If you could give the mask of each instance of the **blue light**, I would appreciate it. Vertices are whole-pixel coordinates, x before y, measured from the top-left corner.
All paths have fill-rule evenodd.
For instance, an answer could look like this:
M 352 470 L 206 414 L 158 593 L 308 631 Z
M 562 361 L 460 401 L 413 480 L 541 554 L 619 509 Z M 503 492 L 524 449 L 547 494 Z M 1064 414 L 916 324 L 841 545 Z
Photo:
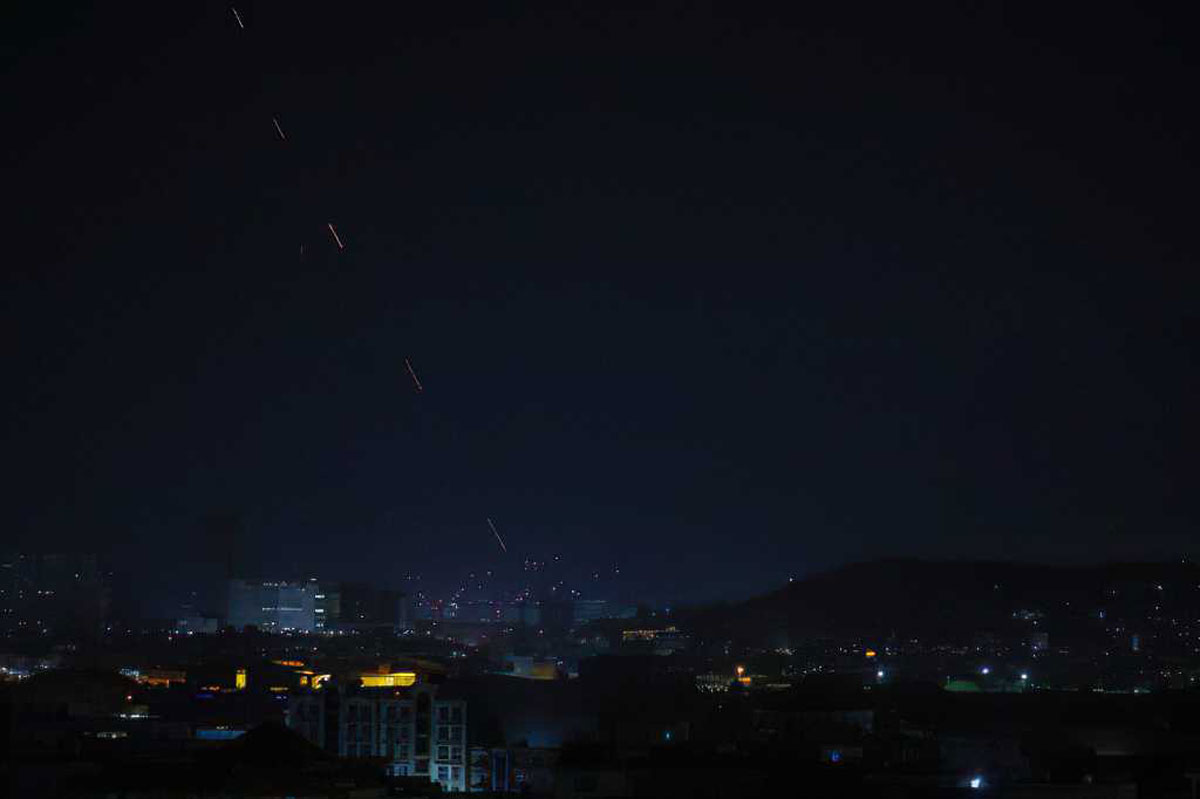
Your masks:
M 841 754 L 840 750 L 832 750 L 830 753 L 830 760 L 832 763 L 836 763 L 840 762 L 841 758 Z
M 975 776 L 969 779 L 969 784 L 970 788 L 975 789 L 980 789 L 983 785 L 983 778 L 979 776 Z
M 200 740 L 226 741 L 236 739 L 245 733 L 246 730 L 211 728 L 206 729 L 197 729 L 195 732 L 195 739 Z
M 664 732 L 664 738 L 667 742 L 672 740 L 672 732 L 668 730 Z

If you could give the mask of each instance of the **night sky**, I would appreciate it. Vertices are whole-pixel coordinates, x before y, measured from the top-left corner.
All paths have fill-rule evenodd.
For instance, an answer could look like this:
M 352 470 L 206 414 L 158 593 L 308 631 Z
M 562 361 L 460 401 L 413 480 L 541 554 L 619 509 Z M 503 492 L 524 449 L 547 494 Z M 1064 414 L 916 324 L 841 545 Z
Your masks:
M 239 560 L 272 573 L 306 572 L 399 585 L 406 571 L 439 585 L 471 569 L 518 568 L 523 557 L 560 554 L 579 570 L 622 568 L 619 590 L 667 600 L 749 596 L 795 576 L 861 559 L 900 556 L 1087 562 L 1189 555 L 1197 522 L 1197 144 L 1193 106 L 1200 79 L 1191 20 L 1102 7 L 949 10 L 894 4 L 821 12 L 799 2 L 780 14 L 699 3 L 296 3 L 239 3 L 245 31 L 222 3 L 8 4 L 3 17 L 3 446 L 3 537 L 15 547 L 101 550 L 150 594 L 167 596 L 219 570 L 225 554 L 203 519 L 217 512 L 243 518 Z M 484 519 L 493 517 L 510 546 L 501 553 Z M 426 390 L 416 394 L 403 359 L 410 358 Z M 347 246 L 339 254 L 325 224 L 332 221 Z

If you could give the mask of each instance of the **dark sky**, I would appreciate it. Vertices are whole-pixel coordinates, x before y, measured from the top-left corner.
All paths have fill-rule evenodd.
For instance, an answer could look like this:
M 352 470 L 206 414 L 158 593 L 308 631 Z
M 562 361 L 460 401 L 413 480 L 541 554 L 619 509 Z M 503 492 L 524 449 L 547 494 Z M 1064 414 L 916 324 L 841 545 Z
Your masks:
M 624 568 L 626 588 L 664 599 L 742 596 L 836 563 L 894 555 L 1070 561 L 1175 557 L 1190 551 L 1196 523 L 1197 155 L 1193 21 L 1136 10 L 949 10 L 890 4 L 820 12 L 798 2 L 779 14 L 703 3 L 287 3 L 240 4 L 244 32 L 223 3 L 8 4 L 3 21 L 3 434 L 3 536 L 28 549 L 98 548 L 153 590 L 175 589 L 224 556 L 201 520 L 215 511 L 242 515 L 246 563 L 394 583 L 408 570 L 436 579 L 558 551 L 583 568 Z M 483 521 L 493 517 L 511 548 L 502 556 Z M 403 368 L 410 356 L 426 389 L 418 396 Z M 348 248 L 338 254 L 324 225 L 332 220 Z

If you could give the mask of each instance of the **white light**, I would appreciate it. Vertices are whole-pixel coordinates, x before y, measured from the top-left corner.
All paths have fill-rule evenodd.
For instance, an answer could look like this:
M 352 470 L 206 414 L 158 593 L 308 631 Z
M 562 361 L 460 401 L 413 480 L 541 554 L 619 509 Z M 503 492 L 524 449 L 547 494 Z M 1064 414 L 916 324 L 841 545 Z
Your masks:
M 1028 674 L 1023 672 L 1020 676 L 1021 680 L 1026 681 L 1024 680 L 1028 680 Z
M 981 674 L 986 675 L 990 674 L 990 668 L 985 666 L 980 669 Z
M 981 776 L 975 776 L 970 779 L 969 784 L 970 788 L 974 789 L 978 789 L 982 787 L 983 781 Z
M 883 679 L 884 675 L 884 671 L 882 670 L 878 670 L 877 673 L 877 678 Z

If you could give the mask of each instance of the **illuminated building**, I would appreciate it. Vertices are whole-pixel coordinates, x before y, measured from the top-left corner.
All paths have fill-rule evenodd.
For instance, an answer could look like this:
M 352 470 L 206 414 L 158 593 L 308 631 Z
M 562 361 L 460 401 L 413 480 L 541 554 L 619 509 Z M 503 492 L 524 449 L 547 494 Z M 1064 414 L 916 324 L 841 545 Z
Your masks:
M 334 630 L 341 616 L 341 595 L 340 588 L 335 584 L 320 584 L 314 593 L 314 626 L 316 630 Z
M 370 673 L 362 674 L 360 677 L 363 688 L 393 687 L 409 687 L 415 684 L 417 680 L 417 674 L 413 672 Z
M 315 627 L 315 594 L 318 590 L 315 583 L 261 580 L 234 579 L 229 581 L 229 600 L 228 623 L 236 629 L 252 626 L 271 632 L 312 632 Z
M 622 631 L 622 645 L 628 648 L 651 649 L 654 654 L 667 655 L 686 649 L 688 642 L 688 636 L 673 625 L 663 628 L 635 629 L 627 629 Z
M 185 683 L 187 679 L 187 671 L 179 670 L 155 669 L 146 669 L 139 672 L 135 679 L 140 684 L 158 687 L 169 687 L 172 683 L 179 684 Z
M 347 687 L 343 685 L 318 691 L 299 691 L 288 697 L 287 725 L 314 744 L 341 757 L 356 758 L 384 758 L 390 775 L 424 777 L 439 784 L 444 791 L 465 791 L 467 786 L 466 701 L 448 697 L 443 686 L 418 682 L 407 687 Z M 409 674 L 401 672 L 373 676 L 386 677 Z
M 729 691 L 732 680 L 728 674 L 714 673 L 703 673 L 696 675 L 695 680 L 697 690 L 707 693 L 724 693 Z

